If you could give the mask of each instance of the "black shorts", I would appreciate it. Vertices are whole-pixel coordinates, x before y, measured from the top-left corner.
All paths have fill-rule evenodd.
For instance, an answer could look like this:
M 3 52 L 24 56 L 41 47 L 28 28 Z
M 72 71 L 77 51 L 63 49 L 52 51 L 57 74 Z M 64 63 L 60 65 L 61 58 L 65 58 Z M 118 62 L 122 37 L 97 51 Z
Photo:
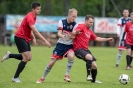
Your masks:
M 126 48 L 129 49 L 131 49 L 133 52 L 133 45 L 126 44 Z
M 85 58 L 85 57 L 87 54 L 91 54 L 93 56 L 93 60 L 91 61 L 96 61 L 96 59 L 92 54 L 90 51 L 91 50 L 87 50 L 80 48 L 82 49 L 78 49 L 75 51 L 75 55 L 76 57 L 85 61 L 87 61 Z
M 29 42 L 26 42 L 26 40 L 22 38 L 16 37 L 15 35 L 15 42 L 19 53 L 22 53 L 27 51 L 31 51 L 31 48 Z

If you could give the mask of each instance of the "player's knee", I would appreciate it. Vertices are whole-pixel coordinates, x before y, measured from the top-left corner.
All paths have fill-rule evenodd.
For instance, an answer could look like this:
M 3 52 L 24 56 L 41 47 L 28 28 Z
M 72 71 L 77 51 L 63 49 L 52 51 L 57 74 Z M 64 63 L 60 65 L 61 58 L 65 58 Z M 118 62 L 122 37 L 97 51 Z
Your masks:
M 91 54 L 88 54 L 85 56 L 86 60 L 92 60 L 92 58 L 93 58 Z

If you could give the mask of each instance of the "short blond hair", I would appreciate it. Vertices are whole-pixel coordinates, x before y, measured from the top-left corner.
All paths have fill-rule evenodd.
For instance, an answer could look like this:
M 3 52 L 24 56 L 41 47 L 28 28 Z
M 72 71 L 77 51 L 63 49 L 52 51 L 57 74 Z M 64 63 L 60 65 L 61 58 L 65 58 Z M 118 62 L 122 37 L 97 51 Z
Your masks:
M 74 12 L 78 13 L 78 11 L 74 8 L 70 9 L 69 8 L 68 14 L 70 14 Z

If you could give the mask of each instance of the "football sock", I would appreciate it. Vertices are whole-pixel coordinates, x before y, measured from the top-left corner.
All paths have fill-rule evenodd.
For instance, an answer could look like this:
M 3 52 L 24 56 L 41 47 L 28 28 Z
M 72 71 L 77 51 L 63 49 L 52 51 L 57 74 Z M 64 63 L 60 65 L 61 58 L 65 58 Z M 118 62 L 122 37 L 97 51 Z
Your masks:
M 69 73 L 72 67 L 73 63 L 73 61 L 68 61 L 66 68 L 66 72 L 65 75 L 69 75 Z
M 22 60 L 23 58 L 21 54 L 11 54 L 10 53 L 9 58 L 14 58 L 18 60 Z
M 97 74 L 97 69 L 92 69 L 91 71 L 92 77 L 92 81 L 90 82 L 95 82 Z
M 47 65 L 44 71 L 44 73 L 42 77 L 43 78 L 45 78 L 48 73 L 50 72 L 51 68 L 47 67 L 49 66 Z
M 132 57 L 130 55 L 130 66 L 132 62 Z
M 122 54 L 120 51 L 117 55 L 116 62 L 116 64 L 119 64 Z
M 126 55 L 127 65 L 128 66 L 130 66 L 130 57 L 132 56 Z
M 87 76 L 87 78 L 89 74 L 90 75 L 91 70 L 87 70 L 88 68 L 87 67 L 87 63 L 86 66 Z
M 87 72 L 87 76 L 90 74 L 92 62 L 91 60 L 87 60 L 86 63 L 87 70 L 86 68 Z
M 19 76 L 20 74 L 23 70 L 25 68 L 26 62 L 22 61 L 18 64 L 18 67 L 14 76 L 14 78 L 20 77 Z

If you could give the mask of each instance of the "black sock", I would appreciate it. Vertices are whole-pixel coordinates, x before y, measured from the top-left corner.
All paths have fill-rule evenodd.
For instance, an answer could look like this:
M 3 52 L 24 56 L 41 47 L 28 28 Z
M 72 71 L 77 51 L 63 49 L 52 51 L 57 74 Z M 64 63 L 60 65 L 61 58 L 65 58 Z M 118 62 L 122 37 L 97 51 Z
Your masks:
M 86 63 L 87 76 L 90 75 L 91 68 L 92 62 L 91 60 L 87 60 Z
M 130 66 L 130 55 L 126 55 L 127 65 L 128 66 Z
M 18 67 L 14 76 L 14 78 L 15 78 L 19 77 L 20 74 L 23 70 L 25 68 L 26 62 L 21 61 L 18 65 Z
M 18 60 L 22 60 L 23 58 L 21 54 L 11 54 L 10 53 L 9 58 L 14 58 Z
M 97 69 L 92 69 L 91 71 L 92 77 L 92 81 L 90 82 L 95 82 L 97 74 Z
M 132 57 L 130 55 L 130 67 L 132 62 Z

